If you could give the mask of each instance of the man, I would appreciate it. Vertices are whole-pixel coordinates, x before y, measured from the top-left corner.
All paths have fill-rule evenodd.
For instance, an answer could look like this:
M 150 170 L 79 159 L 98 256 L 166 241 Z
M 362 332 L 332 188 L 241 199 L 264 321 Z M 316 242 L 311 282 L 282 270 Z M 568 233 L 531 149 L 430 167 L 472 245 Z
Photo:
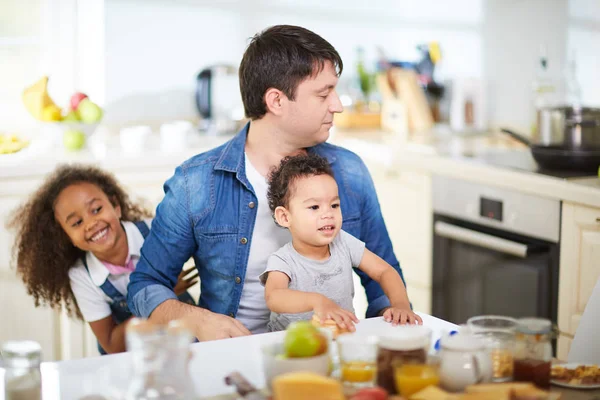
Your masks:
M 307 152 L 319 154 L 331 163 L 339 188 L 344 230 L 365 242 L 367 248 L 387 261 L 402 275 L 383 220 L 372 180 L 363 162 L 354 153 L 327 143 L 334 114 L 343 110 L 335 88 L 343 68 L 342 60 L 331 44 L 311 31 L 296 26 L 274 26 L 255 36 L 243 56 L 239 72 L 241 94 L 247 117 L 252 120 L 237 136 L 222 146 L 187 160 L 165 184 L 165 197 L 158 207 L 149 237 L 145 241 L 136 270 L 131 276 L 128 292 L 129 305 L 134 314 L 162 323 L 175 319 L 186 319 L 200 341 L 265 332 L 270 315 L 258 277 L 265 270 L 267 257 L 291 239 L 287 230 L 277 227 L 271 216 L 266 197 L 268 172 L 286 156 Z M 189 306 L 178 301 L 172 290 L 183 264 L 190 256 L 194 257 L 201 281 L 200 307 Z M 389 301 L 378 284 L 358 270 L 369 304 L 366 317 L 381 315 L 389 305 Z

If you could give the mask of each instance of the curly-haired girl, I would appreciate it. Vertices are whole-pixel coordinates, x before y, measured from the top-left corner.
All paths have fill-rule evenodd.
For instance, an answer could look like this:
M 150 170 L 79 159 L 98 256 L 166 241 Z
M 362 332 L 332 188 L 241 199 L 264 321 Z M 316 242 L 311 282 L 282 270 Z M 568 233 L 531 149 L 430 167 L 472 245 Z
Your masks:
M 101 354 L 125 351 L 125 322 L 132 316 L 126 304 L 127 287 L 130 273 L 135 269 L 143 242 L 148 233 L 151 213 L 133 202 L 111 174 L 92 166 L 67 165 L 58 167 L 24 205 L 17 209 L 7 225 L 17 230 L 14 252 L 18 272 L 35 301 L 35 305 L 46 304 L 53 308 L 65 307 L 70 316 L 74 315 L 87 321 L 98 340 Z M 182 270 L 175 290 L 183 301 L 194 303 L 186 290 L 196 283 L 196 275 L 185 278 L 191 270 Z

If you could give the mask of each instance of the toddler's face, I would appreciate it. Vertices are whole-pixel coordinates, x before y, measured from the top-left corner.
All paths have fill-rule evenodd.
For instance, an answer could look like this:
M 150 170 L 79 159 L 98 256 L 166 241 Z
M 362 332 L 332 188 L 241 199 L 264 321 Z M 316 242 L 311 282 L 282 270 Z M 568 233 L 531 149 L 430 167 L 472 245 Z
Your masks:
M 90 251 L 102 260 L 102 255 L 109 254 L 121 240 L 126 240 L 125 233 L 120 223 L 121 211 L 120 206 L 113 206 L 104 192 L 94 184 L 83 182 L 68 186 L 58 196 L 55 205 L 55 217 L 74 245 L 84 251 Z
M 330 244 L 341 229 L 342 221 L 342 216 L 337 184 L 333 177 L 326 175 L 319 175 L 297 179 L 293 184 L 291 196 L 289 203 L 289 228 L 293 237 L 313 246 L 322 246 Z

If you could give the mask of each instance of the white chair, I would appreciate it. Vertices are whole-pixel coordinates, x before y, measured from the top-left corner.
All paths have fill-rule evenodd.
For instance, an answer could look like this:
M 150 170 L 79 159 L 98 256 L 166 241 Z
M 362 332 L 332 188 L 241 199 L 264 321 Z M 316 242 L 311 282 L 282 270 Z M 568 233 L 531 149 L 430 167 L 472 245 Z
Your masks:
M 573 340 L 568 357 L 568 362 L 584 363 L 591 364 L 600 364 L 600 280 L 599 278 L 586 306 Z

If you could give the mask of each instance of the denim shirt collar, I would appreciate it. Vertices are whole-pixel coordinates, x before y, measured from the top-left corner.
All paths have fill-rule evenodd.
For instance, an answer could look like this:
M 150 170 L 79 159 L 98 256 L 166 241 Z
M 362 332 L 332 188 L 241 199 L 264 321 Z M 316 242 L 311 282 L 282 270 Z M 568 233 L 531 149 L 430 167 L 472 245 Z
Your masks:
M 245 177 L 245 163 L 244 152 L 247 135 L 251 122 L 248 122 L 233 139 L 227 143 L 219 159 L 213 168 L 216 170 L 221 170 L 235 173 L 239 175 L 242 172 Z M 336 159 L 334 155 L 329 151 L 327 151 L 328 144 L 320 144 L 306 149 L 308 153 L 316 154 L 327 159 L 330 164 L 334 163 Z

